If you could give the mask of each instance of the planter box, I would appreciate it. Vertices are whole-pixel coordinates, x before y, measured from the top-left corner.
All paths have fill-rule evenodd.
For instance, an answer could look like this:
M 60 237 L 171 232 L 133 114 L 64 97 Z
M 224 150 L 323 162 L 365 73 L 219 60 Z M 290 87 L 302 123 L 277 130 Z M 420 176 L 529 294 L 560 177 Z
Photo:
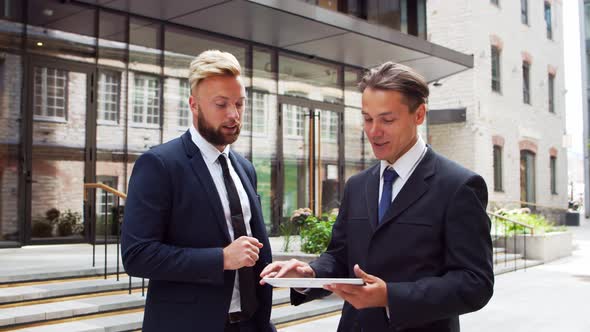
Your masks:
M 511 236 L 506 239 L 506 251 L 509 253 L 517 253 L 524 256 L 524 240 L 526 236 L 526 259 L 537 260 L 544 262 L 548 262 L 571 255 L 573 248 L 573 237 L 571 232 L 553 232 L 540 235 L 516 235 L 516 249 L 515 244 L 514 237 Z M 500 246 L 504 246 L 504 238 L 500 237 L 495 243 Z
M 580 226 L 580 214 L 577 212 L 567 212 L 566 215 L 565 221 L 565 225 L 570 226 Z

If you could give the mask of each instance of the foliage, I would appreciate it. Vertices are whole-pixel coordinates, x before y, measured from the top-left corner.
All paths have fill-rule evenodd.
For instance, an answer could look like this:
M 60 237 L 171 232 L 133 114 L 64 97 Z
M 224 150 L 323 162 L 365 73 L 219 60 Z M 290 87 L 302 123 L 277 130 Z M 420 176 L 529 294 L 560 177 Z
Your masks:
M 536 214 L 532 214 L 528 208 L 521 208 L 523 209 L 507 210 L 501 209 L 496 211 L 495 213 L 514 221 L 533 227 L 534 234 L 541 234 L 553 232 L 559 232 L 567 230 L 565 226 L 556 226 L 553 222 L 549 221 L 541 215 Z M 515 234 L 531 234 L 530 229 L 521 225 L 515 224 L 500 218 L 493 217 L 492 221 L 495 225 L 492 227 L 497 227 L 499 232 L 501 232 L 508 236 L 511 236 Z
M 329 214 L 325 214 L 319 217 L 311 215 L 306 218 L 300 232 L 302 245 L 301 245 L 302 252 L 313 254 L 319 254 L 325 251 L 331 239 L 332 231 L 333 226 L 336 220 L 337 212 L 333 211 Z
M 33 219 L 32 225 L 31 232 L 32 237 L 36 237 L 41 238 L 50 237 L 52 236 L 53 226 L 51 223 L 44 218 L 40 217 Z
M 51 208 L 45 212 L 45 216 L 38 216 L 33 219 L 31 232 L 33 237 L 51 237 L 55 228 L 58 236 L 70 236 L 74 234 L 81 234 L 83 231 L 82 217 L 80 213 L 69 210 L 69 209 L 62 213 L 57 208 Z
M 288 222 L 281 224 L 279 228 L 280 233 L 284 240 L 282 250 L 287 253 L 290 249 L 291 240 L 291 236 L 298 233 L 301 227 L 305 221 L 312 213 L 311 209 L 307 208 L 301 208 L 294 211 L 291 216 Z

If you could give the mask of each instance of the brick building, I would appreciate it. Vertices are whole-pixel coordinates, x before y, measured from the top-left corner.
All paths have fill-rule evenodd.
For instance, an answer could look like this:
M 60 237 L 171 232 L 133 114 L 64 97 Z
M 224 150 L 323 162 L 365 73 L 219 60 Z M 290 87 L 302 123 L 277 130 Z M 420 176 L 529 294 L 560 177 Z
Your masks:
M 562 209 L 567 208 L 567 152 L 563 145 L 565 130 L 565 101 L 562 24 L 562 2 L 558 0 L 491 0 L 481 1 L 459 0 L 440 1 L 432 0 L 427 2 L 428 40 L 475 56 L 473 69 L 440 80 L 431 88 L 429 134 L 431 144 L 436 150 L 481 174 L 487 181 L 492 207 L 515 207 L 525 202 L 561 222 L 564 215 Z

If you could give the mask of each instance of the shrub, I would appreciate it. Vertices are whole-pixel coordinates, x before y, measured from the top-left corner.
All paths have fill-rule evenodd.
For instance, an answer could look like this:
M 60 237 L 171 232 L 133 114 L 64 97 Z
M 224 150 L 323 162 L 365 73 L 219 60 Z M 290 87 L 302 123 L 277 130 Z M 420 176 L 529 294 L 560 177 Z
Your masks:
M 331 239 L 332 229 L 336 219 L 337 213 L 332 212 L 331 214 L 325 214 L 319 218 L 316 216 L 311 215 L 306 218 L 300 232 L 302 245 L 301 248 L 303 252 L 313 254 L 319 254 L 325 251 Z
M 53 226 L 50 222 L 44 219 L 43 219 L 38 218 L 34 219 L 32 224 L 31 233 L 32 237 L 36 237 L 43 238 L 50 237 L 52 236 Z
M 495 212 L 497 214 L 518 222 L 531 226 L 535 234 L 541 234 L 553 232 L 558 232 L 567 230 L 565 226 L 556 226 L 553 222 L 549 221 L 541 215 L 529 213 L 531 211 L 525 208 L 524 209 L 506 210 L 501 209 Z M 511 236 L 515 234 L 530 234 L 530 229 L 524 227 L 499 218 L 492 218 L 493 223 L 498 225 L 499 230 L 508 236 Z

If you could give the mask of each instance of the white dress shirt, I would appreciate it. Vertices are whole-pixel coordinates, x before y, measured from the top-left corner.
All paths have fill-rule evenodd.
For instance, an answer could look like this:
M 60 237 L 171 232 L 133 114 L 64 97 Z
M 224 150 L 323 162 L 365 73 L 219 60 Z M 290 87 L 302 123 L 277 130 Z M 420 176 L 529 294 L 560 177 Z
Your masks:
M 233 227 L 231 221 L 231 217 L 228 196 L 224 181 L 222 168 L 218 160 L 219 156 L 223 154 L 227 161 L 229 172 L 232 179 L 236 187 L 240 200 L 246 231 L 248 236 L 252 236 L 250 221 L 252 215 L 248 196 L 240 179 L 229 159 L 229 155 L 230 145 L 226 146 L 222 153 L 214 146 L 202 137 L 195 127 L 191 126 L 189 129 L 193 143 L 198 147 L 212 177 L 221 201 L 228 230 L 232 241 L 235 240 Z M 241 310 L 238 273 L 236 269 L 235 282 L 230 305 L 229 312 L 236 312 Z
M 427 147 L 425 143 L 418 134 L 418 139 L 414 146 L 399 158 L 393 165 L 385 160 L 381 160 L 380 165 L 380 174 L 379 197 L 377 204 L 380 202 L 383 188 L 383 173 L 387 167 L 392 167 L 398 175 L 398 178 L 392 183 L 392 202 L 393 202 L 415 169 L 426 153 Z

